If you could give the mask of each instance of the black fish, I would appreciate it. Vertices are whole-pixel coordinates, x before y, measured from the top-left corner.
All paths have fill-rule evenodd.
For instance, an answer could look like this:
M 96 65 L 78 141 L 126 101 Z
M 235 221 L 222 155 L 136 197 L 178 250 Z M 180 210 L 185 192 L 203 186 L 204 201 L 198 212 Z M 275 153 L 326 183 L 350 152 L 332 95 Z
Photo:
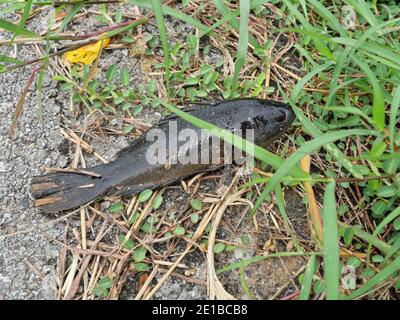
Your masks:
M 127 147 L 121 150 L 114 161 L 87 169 L 93 175 L 87 175 L 79 173 L 70 173 L 60 172 L 32 178 L 32 193 L 36 200 L 35 204 L 45 212 L 53 213 L 75 208 L 92 200 L 101 195 L 117 195 L 126 196 L 138 193 L 145 189 L 152 189 L 169 184 L 200 172 L 214 170 L 222 166 L 221 162 L 217 163 L 213 162 L 195 164 L 170 161 L 170 157 L 165 163 L 149 163 L 146 153 L 154 142 L 147 140 L 148 134 L 156 134 L 162 131 L 166 136 L 167 149 L 170 141 L 171 124 L 175 125 L 178 133 L 185 129 L 189 129 L 200 136 L 201 129 L 182 119 L 173 115 L 162 120 L 158 125 L 153 127 L 134 141 Z M 282 103 L 268 100 L 252 99 L 237 99 L 204 106 L 198 106 L 182 109 L 192 115 L 231 132 L 246 129 L 254 129 L 254 143 L 264 147 L 275 140 L 288 128 L 295 118 L 294 114 L 290 107 Z M 200 149 L 200 141 L 192 142 L 189 138 L 189 142 L 178 142 L 176 151 L 185 145 L 187 152 Z M 172 155 L 177 155 L 175 150 Z

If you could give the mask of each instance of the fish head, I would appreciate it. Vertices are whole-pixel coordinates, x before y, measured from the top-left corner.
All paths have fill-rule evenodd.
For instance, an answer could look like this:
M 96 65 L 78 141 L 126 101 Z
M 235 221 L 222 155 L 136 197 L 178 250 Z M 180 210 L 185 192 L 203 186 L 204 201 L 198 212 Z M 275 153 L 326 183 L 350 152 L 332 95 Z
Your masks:
M 274 101 L 266 100 L 252 99 L 250 104 L 249 102 L 238 114 L 238 119 L 237 120 L 240 124 L 240 128 L 242 132 L 246 137 L 245 130 L 253 130 L 252 134 L 253 134 L 254 143 L 260 146 L 265 147 L 281 136 L 288 128 L 295 119 L 295 115 L 292 109 L 287 105 L 283 103 Z

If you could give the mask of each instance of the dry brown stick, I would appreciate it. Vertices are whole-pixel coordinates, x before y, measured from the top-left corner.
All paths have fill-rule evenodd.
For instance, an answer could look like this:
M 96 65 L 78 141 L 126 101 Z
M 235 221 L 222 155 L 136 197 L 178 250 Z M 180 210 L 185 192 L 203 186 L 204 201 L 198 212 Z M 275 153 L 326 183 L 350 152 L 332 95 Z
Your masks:
M 88 266 L 90 261 L 93 256 L 94 255 L 86 255 L 88 256 L 84 257 L 81 263 L 80 270 L 78 274 L 73 280 L 71 285 L 64 299 L 67 300 L 71 300 L 75 295 L 79 288 L 80 284 L 80 282 L 85 271 Z M 93 244 L 90 249 L 94 250 L 98 243 L 111 228 L 112 226 L 108 228 L 108 229 L 105 233 L 104 230 L 108 221 L 106 220 L 105 220 Z
M 75 50 L 90 44 L 97 42 L 99 40 L 96 35 L 94 39 L 89 39 L 88 41 L 82 42 L 78 44 L 72 45 L 58 51 L 47 54 L 49 55 L 39 57 L 28 61 L 22 62 L 24 63 L 14 65 L 7 68 L 7 71 L 11 71 L 20 68 L 24 67 L 28 65 L 36 63 L 48 57 L 49 58 L 56 56 L 59 56 L 69 51 Z M 145 23 L 147 20 L 147 18 L 142 18 L 132 21 L 134 22 L 130 21 L 130 23 Z
M 26 98 L 28 91 L 34 80 L 34 78 L 35 74 L 39 71 L 41 67 L 36 67 L 32 72 L 21 95 L 18 100 L 11 125 L 8 132 L 8 136 L 11 140 L 13 138 L 14 132 L 17 126 L 17 122 L 22 113 L 24 102 Z
M 38 277 L 39 277 L 42 281 L 45 276 L 45 274 L 44 274 L 35 267 L 29 260 L 25 258 L 23 261 L 27 264 L 27 265 L 37 276 Z
M 176 272 L 172 272 L 171 275 L 172 276 L 186 281 L 192 283 L 203 286 L 207 286 L 207 282 L 208 281 L 197 278 L 187 276 L 180 274 Z M 160 268 L 157 270 L 162 273 L 167 273 L 168 271 L 168 269 L 164 269 Z
M 73 6 L 77 4 L 89 5 L 104 4 L 110 4 L 121 3 L 125 3 L 125 0 L 97 0 L 89 1 L 91 0 L 87 1 L 51 1 L 51 5 L 55 6 L 55 7 L 64 5 L 68 5 Z M 44 4 L 48 4 L 46 1 Z M 41 4 L 39 3 L 34 3 L 37 4 Z
M 47 171 L 51 173 L 59 173 L 57 172 L 66 173 L 73 173 L 77 174 L 86 175 L 99 178 L 101 177 L 101 175 L 92 171 L 85 170 L 72 168 L 69 169 L 65 168 L 46 168 Z
M 335 182 L 339 183 L 344 182 L 354 183 L 357 182 L 362 182 L 372 180 L 395 179 L 393 178 L 395 178 L 397 174 L 389 174 L 385 175 L 377 176 L 372 176 L 360 178 L 335 178 Z
M 52 57 L 59 56 L 69 51 L 81 48 L 81 47 L 94 43 L 98 41 L 97 39 L 93 39 L 86 42 L 80 43 L 76 45 L 73 45 L 69 47 L 62 49 L 62 50 L 50 53 L 47 57 L 51 58 Z M 28 61 L 22 62 L 24 63 L 14 65 L 7 68 L 7 71 L 11 71 L 20 68 L 36 63 L 43 60 L 46 56 L 42 56 Z

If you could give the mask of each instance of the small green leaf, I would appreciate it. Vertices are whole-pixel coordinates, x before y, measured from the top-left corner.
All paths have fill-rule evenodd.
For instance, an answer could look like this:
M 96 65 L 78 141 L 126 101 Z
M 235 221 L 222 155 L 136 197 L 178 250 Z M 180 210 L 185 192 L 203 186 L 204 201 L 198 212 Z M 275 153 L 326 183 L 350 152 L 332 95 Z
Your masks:
M 108 276 L 101 278 L 96 285 L 93 290 L 93 294 L 97 296 L 102 298 L 106 298 L 108 296 L 109 290 L 112 286 L 112 281 Z
M 135 250 L 133 254 L 133 258 L 135 262 L 140 262 L 144 260 L 146 256 L 147 250 L 147 249 L 142 246 L 140 246 Z
M 386 149 L 386 143 L 382 142 L 378 143 L 376 143 L 372 145 L 370 153 L 370 155 L 373 159 L 374 158 L 378 157 L 383 154 Z
M 129 87 L 130 81 L 130 77 L 129 72 L 127 68 L 122 68 L 120 71 L 120 78 L 121 82 L 125 87 Z
M 351 245 L 354 235 L 354 230 L 351 228 L 346 228 L 344 232 L 343 238 L 346 245 Z
M 148 264 L 141 262 L 137 262 L 139 263 L 135 263 L 134 266 L 137 272 L 145 272 L 150 270 L 150 266 Z
M 115 22 L 118 24 L 122 21 L 123 13 L 120 7 L 116 12 L 115 15 Z
M 396 282 L 394 286 L 394 287 L 397 291 L 400 290 L 400 277 L 399 277 Z
M 111 213 L 116 213 L 121 211 L 124 210 L 124 207 L 122 203 L 115 203 L 111 205 L 108 210 Z
M 141 230 L 146 233 L 150 233 L 154 232 L 155 229 L 153 225 L 149 223 L 145 223 L 141 226 Z
M 228 245 L 225 247 L 225 251 L 229 251 L 228 252 L 236 250 L 238 247 L 235 245 Z
M 359 268 L 357 267 L 361 266 L 361 261 L 356 257 L 350 257 L 347 262 L 347 265 L 353 266 L 355 268 Z
M 132 216 L 129 217 L 128 224 L 131 225 L 135 223 L 138 219 L 140 216 L 141 215 L 137 212 L 134 213 L 130 215 Z
M 390 186 L 383 186 L 377 191 L 377 195 L 380 197 L 386 198 L 393 197 L 396 193 L 396 191 L 394 187 Z
M 117 71 L 116 67 L 117 66 L 113 64 L 112 66 L 111 64 L 107 71 L 106 77 L 107 81 L 111 82 L 115 77 Z
M 112 281 L 109 277 L 105 276 L 107 277 L 104 277 L 98 281 L 97 286 L 98 286 L 108 289 L 112 287 Z
M 372 261 L 375 263 L 379 263 L 383 261 L 384 259 L 384 257 L 380 255 L 375 255 L 372 257 Z
M 134 129 L 134 126 L 132 125 L 126 125 L 123 130 L 124 134 L 128 134 L 130 132 Z
M 92 291 L 95 296 L 102 298 L 106 298 L 108 295 L 109 290 L 96 286 L 95 286 Z
M 225 244 L 218 242 L 220 243 L 217 243 L 215 244 L 213 249 L 214 253 L 216 253 L 217 254 L 222 252 L 222 250 L 223 252 L 225 248 Z
M 122 247 L 128 250 L 132 250 L 135 245 L 134 241 L 131 239 L 129 239 L 125 240 L 126 235 L 122 234 L 120 235 L 119 236 L 119 242 Z
M 195 77 L 190 77 L 185 81 L 184 85 L 188 86 L 193 85 L 197 85 L 199 81 L 199 79 Z
M 193 209 L 198 210 L 196 211 L 200 211 L 202 210 L 203 204 L 200 200 L 196 199 L 191 199 L 190 203 Z
M 183 227 L 179 226 L 178 226 L 174 228 L 173 233 L 176 235 L 181 236 L 185 234 L 185 229 Z
M 193 213 L 191 216 L 191 220 L 193 223 L 197 223 L 199 220 L 199 215 L 197 213 Z
M 64 83 L 60 86 L 61 90 L 68 90 L 73 88 L 74 86 L 74 84 L 70 82 L 65 82 L 67 83 Z
M 387 209 L 387 204 L 384 202 L 380 200 L 379 199 L 371 208 L 373 217 L 377 218 L 382 217 L 385 212 Z
M 151 216 L 147 218 L 146 222 L 152 225 L 156 224 L 159 220 L 159 218 L 157 216 L 153 215 L 151 215 Z
M 243 234 L 241 237 L 241 240 L 242 244 L 247 245 L 251 244 L 250 243 L 250 239 L 248 235 L 247 234 Z
M 148 200 L 151 196 L 153 192 L 151 189 L 146 189 L 144 190 L 140 193 L 138 198 L 139 202 L 143 203 L 144 202 Z
M 163 199 L 162 195 L 160 194 L 158 195 L 157 195 L 153 202 L 153 206 L 152 204 L 153 209 L 157 209 L 161 206 Z

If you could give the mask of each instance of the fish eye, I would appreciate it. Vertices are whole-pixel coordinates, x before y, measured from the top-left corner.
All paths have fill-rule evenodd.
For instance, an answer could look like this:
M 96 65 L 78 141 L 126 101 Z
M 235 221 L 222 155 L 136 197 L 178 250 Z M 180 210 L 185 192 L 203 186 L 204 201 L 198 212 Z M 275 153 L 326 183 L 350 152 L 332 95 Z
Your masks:
M 284 111 L 279 111 L 279 113 L 276 118 L 276 121 L 279 122 L 284 122 L 286 119 L 286 113 L 282 112 Z

